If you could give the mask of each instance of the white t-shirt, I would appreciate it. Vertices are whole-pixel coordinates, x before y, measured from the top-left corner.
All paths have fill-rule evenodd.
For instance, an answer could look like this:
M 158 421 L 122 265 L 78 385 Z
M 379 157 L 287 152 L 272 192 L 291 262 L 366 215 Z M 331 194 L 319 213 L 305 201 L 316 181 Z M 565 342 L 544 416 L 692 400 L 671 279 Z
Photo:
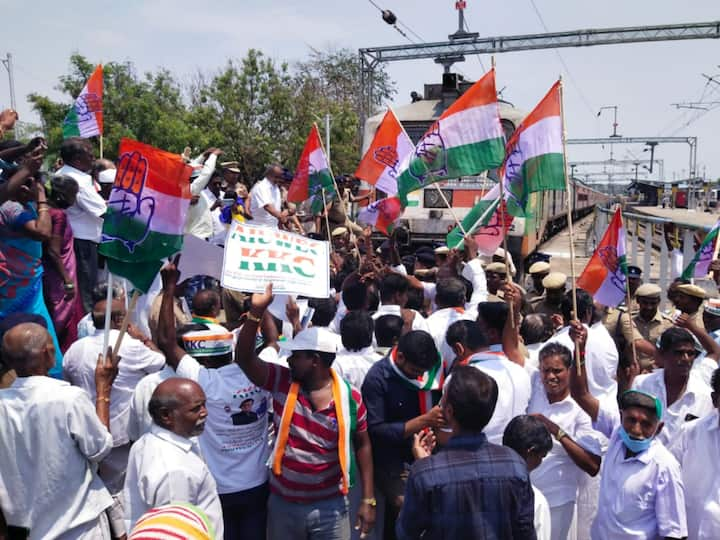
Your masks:
M 572 438 L 575 442 L 586 450 L 598 456 L 602 455 L 601 448 L 600 434 L 593 429 L 591 419 L 570 396 L 556 403 L 549 403 L 539 374 L 534 374 L 532 384 L 533 392 L 528 409 L 528 414 L 540 413 L 556 424 Z M 553 446 L 540 465 L 531 474 L 531 482 L 542 491 L 551 507 L 555 507 L 576 501 L 581 476 L 586 474 L 572 460 L 559 441 L 553 440 Z
M 141 379 L 135 388 L 132 399 L 130 403 L 130 408 L 127 431 L 130 440 L 135 441 L 139 440 L 141 436 L 150 431 L 153 421 L 148 409 L 149 402 L 155 389 L 162 382 L 177 375 L 171 367 L 166 365 L 163 369 L 155 373 L 147 375 Z
M 659 369 L 644 377 L 636 379 L 633 383 L 633 388 L 650 394 L 657 397 L 662 402 L 662 420 L 664 424 L 663 428 L 657 436 L 658 440 L 667 446 L 671 444 L 683 425 L 689 417 L 701 418 L 711 413 L 714 409 L 711 398 L 711 389 L 691 370 L 684 394 L 669 407 L 667 405 L 667 396 L 664 378 L 664 369 Z
M 272 183 L 266 178 L 264 178 L 256 183 L 251 190 L 250 195 L 251 200 L 250 209 L 253 218 L 249 223 L 256 225 L 262 225 L 274 227 L 278 227 L 278 219 L 265 210 L 264 206 L 270 204 L 276 211 L 280 212 L 282 208 L 282 196 L 279 187 Z
M 506 426 L 514 417 L 526 413 L 531 395 L 531 387 L 530 378 L 524 368 L 508 360 L 502 352 L 502 345 L 491 345 L 489 350 L 474 354 L 468 359 L 468 364 L 482 371 L 493 378 L 498 386 L 498 398 L 494 412 L 487 426 L 483 431 L 491 443 L 502 444 L 502 438 Z
M 669 450 L 680 463 L 684 483 L 686 487 L 686 504 L 688 531 L 689 538 L 701 540 L 720 540 L 720 463 L 717 458 L 720 453 L 720 420 L 717 409 L 703 418 L 683 425 Z
M 382 356 L 376 353 L 372 346 L 356 351 L 349 351 L 343 347 L 337 354 L 335 360 L 332 365 L 333 369 L 344 379 L 356 388 L 361 388 L 367 373 L 374 363 L 382 359 Z
M 192 356 L 184 355 L 176 369 L 177 376 L 189 378 L 199 383 L 206 395 L 208 413 L 205 430 L 199 438 L 202 451 L 209 468 L 217 482 L 218 494 L 234 493 L 250 489 L 266 482 L 268 473 L 266 465 L 270 449 L 267 443 L 268 413 L 271 402 L 270 394 L 254 385 L 235 362 L 216 369 L 203 368 Z
M 447 343 L 446 338 L 447 329 L 455 322 L 461 320 L 473 320 L 472 312 L 468 313 L 464 308 L 444 308 L 433 312 L 425 321 L 434 340 L 437 348 L 441 355 L 445 366 L 450 367 L 454 358 L 455 354 Z
M 88 240 L 95 242 L 100 242 L 103 223 L 103 216 L 107 210 L 107 205 L 96 189 L 91 176 L 69 165 L 65 165 L 55 173 L 61 175 L 68 175 L 77 181 L 79 189 L 75 203 L 65 211 L 75 239 Z

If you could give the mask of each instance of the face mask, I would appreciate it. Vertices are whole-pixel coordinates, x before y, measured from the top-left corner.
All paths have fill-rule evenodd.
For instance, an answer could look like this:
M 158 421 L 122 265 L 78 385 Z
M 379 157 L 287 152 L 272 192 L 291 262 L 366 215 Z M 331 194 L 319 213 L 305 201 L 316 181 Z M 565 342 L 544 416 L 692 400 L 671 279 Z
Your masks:
M 624 445 L 632 452 L 637 454 L 642 452 L 648 449 L 654 437 L 655 436 L 648 438 L 639 440 L 631 438 L 624 428 L 625 427 L 620 426 L 619 431 L 619 435 Z

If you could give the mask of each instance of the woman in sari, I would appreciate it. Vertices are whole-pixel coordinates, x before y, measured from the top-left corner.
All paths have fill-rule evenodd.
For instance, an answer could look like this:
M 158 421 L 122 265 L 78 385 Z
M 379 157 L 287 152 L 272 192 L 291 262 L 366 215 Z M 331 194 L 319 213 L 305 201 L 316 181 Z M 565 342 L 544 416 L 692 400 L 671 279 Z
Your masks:
M 77 338 L 77 324 L 83 315 L 82 303 L 77 292 L 77 274 L 72 229 L 64 210 L 74 204 L 79 189 L 77 182 L 69 175 L 56 175 L 51 178 L 47 195 L 51 224 L 51 238 L 43 244 L 43 290 L 47 308 L 54 323 L 55 331 L 63 353 Z
M 44 301 L 42 289 L 42 242 L 50 239 L 52 226 L 49 211 L 49 207 L 43 185 L 33 177 L 29 177 L 26 181 L 15 193 L 12 198 L 0 206 L 0 320 L 14 313 L 34 313 L 40 315 L 45 319 L 55 347 L 56 364 L 49 375 L 60 378 L 62 370 L 62 356 L 53 325 Z

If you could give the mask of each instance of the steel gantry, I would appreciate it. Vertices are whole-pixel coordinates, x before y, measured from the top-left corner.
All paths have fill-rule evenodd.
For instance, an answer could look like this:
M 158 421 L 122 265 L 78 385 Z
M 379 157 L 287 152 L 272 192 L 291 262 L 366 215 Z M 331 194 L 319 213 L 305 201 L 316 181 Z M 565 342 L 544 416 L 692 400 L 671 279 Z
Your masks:
M 431 58 L 446 66 L 464 59 L 464 55 L 493 54 L 531 50 L 649 42 L 706 39 L 720 39 L 720 21 L 695 23 L 592 29 L 524 35 L 488 37 L 453 35 L 449 41 L 364 48 L 359 49 L 361 68 L 361 123 L 372 113 L 372 85 L 374 69 L 379 63 Z

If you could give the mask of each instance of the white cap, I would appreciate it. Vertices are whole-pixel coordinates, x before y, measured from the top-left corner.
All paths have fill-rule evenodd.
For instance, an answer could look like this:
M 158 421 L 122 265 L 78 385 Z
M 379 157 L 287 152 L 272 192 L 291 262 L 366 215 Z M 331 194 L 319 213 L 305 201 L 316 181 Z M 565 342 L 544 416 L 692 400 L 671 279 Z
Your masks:
M 115 180 L 117 169 L 105 169 L 98 174 L 98 182 L 102 184 L 113 184 Z
M 319 327 L 313 327 L 300 331 L 293 339 L 280 343 L 281 348 L 291 351 L 304 351 L 302 350 L 332 353 L 337 353 L 337 336 L 325 328 Z

